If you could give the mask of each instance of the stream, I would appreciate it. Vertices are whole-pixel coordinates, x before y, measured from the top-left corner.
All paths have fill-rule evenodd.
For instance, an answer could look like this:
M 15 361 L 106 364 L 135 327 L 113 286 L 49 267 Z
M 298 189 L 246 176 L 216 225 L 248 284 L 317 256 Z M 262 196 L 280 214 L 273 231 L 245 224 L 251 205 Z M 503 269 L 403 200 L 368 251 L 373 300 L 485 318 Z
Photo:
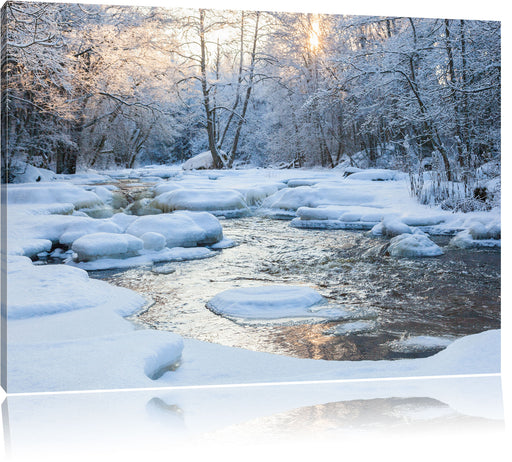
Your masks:
M 135 323 L 148 328 L 170 331 L 186 337 L 229 346 L 302 358 L 333 360 L 380 360 L 430 356 L 446 347 L 436 343 L 413 349 L 399 348 L 400 341 L 414 336 L 428 336 L 450 341 L 462 336 L 500 327 L 500 250 L 460 250 L 447 247 L 449 237 L 431 237 L 446 253 L 436 258 L 398 259 L 383 255 L 379 250 L 389 240 L 372 236 L 360 231 L 295 229 L 286 221 L 253 216 L 222 221 L 224 236 L 238 243 L 235 247 L 224 249 L 211 258 L 166 264 L 164 273 L 155 271 L 155 267 L 141 267 L 124 270 L 92 271 L 89 275 L 139 292 L 153 302 L 146 310 L 129 318 Z M 205 305 L 215 295 L 227 289 L 277 284 L 309 286 L 321 293 L 331 306 L 343 308 L 350 314 L 350 318 L 334 322 L 277 324 L 267 321 L 235 322 L 213 313 Z

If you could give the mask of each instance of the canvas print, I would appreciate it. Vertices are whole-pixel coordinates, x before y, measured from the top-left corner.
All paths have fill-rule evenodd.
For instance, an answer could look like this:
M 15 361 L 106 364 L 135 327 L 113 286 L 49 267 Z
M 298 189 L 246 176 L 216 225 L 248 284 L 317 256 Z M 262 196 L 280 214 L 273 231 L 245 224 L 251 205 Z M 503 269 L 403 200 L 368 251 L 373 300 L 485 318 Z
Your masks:
M 501 148 L 500 143 L 500 25 L 499 21 L 146 7 L 9 1 L 2 8 L 2 384 L 9 393 L 165 387 L 500 373 Z

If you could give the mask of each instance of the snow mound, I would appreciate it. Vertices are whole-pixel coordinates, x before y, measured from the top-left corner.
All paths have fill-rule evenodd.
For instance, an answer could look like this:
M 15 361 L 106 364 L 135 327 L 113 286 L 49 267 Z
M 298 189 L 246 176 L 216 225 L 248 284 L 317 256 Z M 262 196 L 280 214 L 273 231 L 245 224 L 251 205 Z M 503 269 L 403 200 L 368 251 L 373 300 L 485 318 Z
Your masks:
M 424 234 L 402 234 L 391 239 L 388 249 L 389 254 L 394 257 L 430 257 L 442 255 L 444 251 Z
M 284 286 L 276 285 L 274 286 L 253 287 L 229 289 L 218 294 L 207 303 L 207 307 L 212 311 L 220 315 L 237 320 L 287 320 L 295 318 L 318 318 L 327 319 L 338 318 L 346 313 L 335 309 L 322 309 L 327 301 L 317 292 L 311 288 L 299 286 Z
M 240 192 L 233 190 L 207 189 L 181 189 L 161 194 L 152 201 L 151 205 L 165 212 L 171 212 L 176 210 L 207 211 L 216 215 L 236 217 L 247 215 L 249 212 L 246 201 Z
M 183 340 L 178 335 L 168 332 L 144 330 L 139 330 L 127 333 L 112 334 L 94 338 L 83 338 L 71 341 L 53 342 L 44 343 L 44 349 L 38 344 L 10 345 L 10 356 L 8 388 L 17 392 L 62 391 L 92 389 L 127 388 L 152 386 L 154 381 L 167 371 L 174 368 L 180 360 L 183 349 Z
M 10 166 L 9 173 L 12 177 L 12 183 L 22 183 L 45 182 L 53 181 L 57 179 L 57 175 L 53 172 L 49 170 L 42 168 L 38 168 L 24 162 L 15 162 Z
M 91 208 L 104 205 L 99 196 L 93 192 L 71 184 L 51 182 L 41 183 L 36 183 L 9 185 L 8 188 L 7 200 L 8 204 L 44 204 L 71 203 L 76 209 L 87 208 Z
M 108 220 L 103 220 L 87 219 L 82 221 L 69 224 L 61 235 L 59 239 L 60 244 L 70 246 L 78 239 L 89 234 L 102 233 L 121 233 L 122 229 L 116 224 Z
M 168 181 L 157 185 L 152 189 L 156 197 L 157 196 L 158 196 L 165 193 L 177 190 L 182 189 L 182 186 L 178 185 L 176 182 L 172 181 Z
M 182 170 L 190 170 L 211 169 L 213 166 L 213 159 L 211 151 L 205 151 L 187 160 L 182 166 Z
M 126 289 L 113 288 L 102 281 L 90 279 L 85 271 L 65 265 L 50 265 L 38 266 L 31 264 L 29 259 L 22 257 L 16 257 L 9 261 L 8 283 L 9 289 L 7 296 L 8 320 L 15 320 L 22 319 L 91 308 L 100 305 L 108 307 L 110 310 L 120 308 L 124 310 L 123 314 L 131 314 L 134 308 L 139 308 L 144 302 L 143 298 Z M 126 311 L 124 307 L 132 307 Z
M 72 249 L 77 255 L 77 260 L 86 262 L 100 258 L 125 258 L 136 255 L 144 246 L 143 240 L 129 234 L 120 234 L 101 232 L 86 235 L 77 239 L 73 242 Z
M 308 207 L 313 208 L 324 205 L 371 205 L 375 200 L 375 194 L 364 191 L 359 188 L 355 188 L 348 185 L 343 185 L 335 186 L 331 184 L 318 184 L 313 187 L 307 186 L 301 186 L 294 188 L 286 188 L 281 190 L 265 199 L 262 204 L 262 208 L 267 209 L 277 209 L 287 211 L 295 211 L 301 207 Z
M 165 236 L 167 247 L 194 247 L 200 245 L 209 245 L 214 244 L 223 238 L 222 227 L 218 219 L 209 213 L 203 212 L 178 211 L 170 214 L 150 215 L 137 218 L 134 222 L 129 225 L 126 232 L 135 236 L 139 237 L 148 232 L 156 232 Z
M 174 247 L 172 248 L 164 248 L 160 251 L 150 250 L 144 250 L 139 252 L 140 254 L 132 257 L 122 258 L 102 258 L 90 261 L 82 262 L 68 262 L 68 265 L 74 266 L 89 271 L 115 269 L 123 269 L 135 267 L 150 267 L 156 263 L 185 261 L 209 258 L 217 255 L 217 252 L 211 250 L 205 247 L 194 247 L 190 248 Z

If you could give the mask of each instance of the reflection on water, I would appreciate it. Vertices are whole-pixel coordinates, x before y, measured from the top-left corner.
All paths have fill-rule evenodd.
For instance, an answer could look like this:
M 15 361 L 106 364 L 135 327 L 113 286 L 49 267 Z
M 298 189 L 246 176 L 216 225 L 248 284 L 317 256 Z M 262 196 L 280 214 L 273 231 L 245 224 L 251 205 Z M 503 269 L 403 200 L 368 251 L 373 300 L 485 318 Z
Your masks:
M 457 250 L 445 248 L 445 255 L 434 258 L 412 259 L 394 259 L 375 252 L 388 240 L 379 239 L 360 232 L 337 230 L 308 230 L 291 228 L 288 222 L 255 217 L 222 221 L 225 236 L 238 242 L 236 247 L 222 250 L 215 258 L 173 264 L 176 270 L 168 274 L 156 274 L 148 268 L 137 268 L 119 272 L 95 272 L 90 276 L 105 278 L 111 283 L 133 289 L 153 300 L 155 304 L 132 320 L 152 328 L 173 331 L 183 336 L 226 345 L 305 358 L 336 360 L 388 359 L 429 356 L 443 348 L 435 345 L 409 351 L 392 349 L 394 341 L 411 336 L 430 336 L 450 339 L 500 327 L 500 252 L 493 250 Z M 349 318 L 341 322 L 296 325 L 252 324 L 237 323 L 214 314 L 205 307 L 206 302 L 225 289 L 272 284 L 307 285 L 317 290 L 328 299 L 330 305 L 347 311 Z M 358 321 L 371 321 L 372 331 L 349 330 L 342 335 L 332 335 L 337 324 Z M 439 245 L 447 245 L 447 238 L 437 238 Z
M 403 448 L 403 435 L 417 435 L 432 444 L 435 433 L 451 439 L 457 434 L 477 433 L 479 441 L 485 441 L 485 434 L 500 434 L 504 427 L 500 376 L 484 377 L 446 378 L 423 380 L 408 380 L 232 387 L 209 387 L 194 389 L 163 389 L 116 392 L 9 396 L 3 406 L 6 445 L 14 460 L 66 460 L 77 454 L 105 459 L 105 454 L 141 454 L 148 455 L 159 454 L 174 458 L 181 446 L 190 461 L 193 449 L 212 442 L 221 445 L 224 452 L 230 444 L 263 444 L 279 440 L 294 443 L 325 441 L 338 445 L 338 450 L 348 450 L 347 445 L 355 435 L 363 435 L 367 444 L 380 434 L 392 435 Z

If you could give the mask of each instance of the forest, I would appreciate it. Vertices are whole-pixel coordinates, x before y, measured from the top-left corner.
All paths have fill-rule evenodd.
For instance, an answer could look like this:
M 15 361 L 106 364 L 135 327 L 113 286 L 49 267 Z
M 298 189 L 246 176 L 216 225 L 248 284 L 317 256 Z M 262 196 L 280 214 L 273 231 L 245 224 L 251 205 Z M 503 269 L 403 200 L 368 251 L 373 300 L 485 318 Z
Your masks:
M 214 169 L 241 168 L 245 165 L 282 168 L 347 166 L 361 168 L 377 167 L 401 170 L 410 174 L 411 191 L 424 203 L 423 172 L 429 172 L 437 185 L 463 184 L 466 196 L 474 196 L 477 173 L 482 168 L 500 175 L 500 22 L 488 21 L 233 11 L 197 10 L 69 4 L 7 2 L 2 9 L 3 38 L 2 182 L 12 181 L 12 173 L 28 164 L 62 173 L 74 173 L 83 169 L 130 168 L 143 165 L 180 163 L 204 151 L 211 151 Z M 432 194 L 437 202 L 451 197 L 448 185 Z

